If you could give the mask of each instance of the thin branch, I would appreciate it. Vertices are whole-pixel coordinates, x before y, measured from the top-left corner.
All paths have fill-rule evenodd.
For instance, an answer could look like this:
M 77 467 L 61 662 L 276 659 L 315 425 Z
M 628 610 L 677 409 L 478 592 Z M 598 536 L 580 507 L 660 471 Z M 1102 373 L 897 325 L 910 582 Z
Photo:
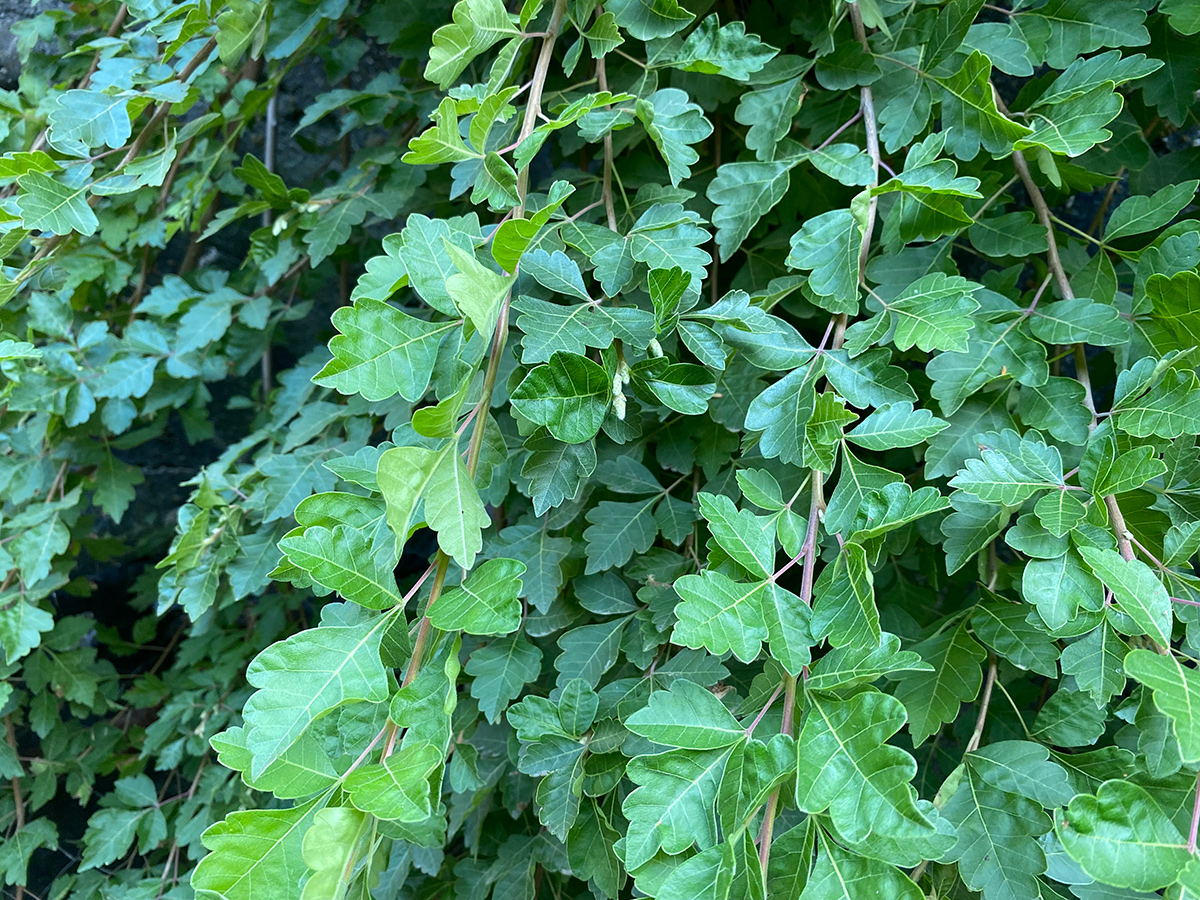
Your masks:
M 488 419 L 487 414 L 508 335 L 508 315 L 511 296 L 511 290 L 501 304 L 493 339 L 480 399 L 477 405 L 477 416 L 469 445 L 466 466 L 469 476 L 473 478 L 477 469 Z M 547 33 L 536 64 L 519 141 L 529 136 L 536 127 L 544 87 L 553 53 L 554 46 L 566 9 L 566 0 L 555 0 Z M 449 563 L 449 556 L 439 548 L 436 559 L 436 572 L 425 614 L 422 618 L 402 685 L 410 684 L 419 671 L 432 628 L 428 613 L 441 595 Z M 528 187 L 529 167 L 525 166 L 518 175 L 518 193 L 521 199 L 517 215 L 523 214 Z
M 767 804 L 758 840 L 760 865 L 762 873 L 767 873 L 774 823 L 778 806 L 780 790 L 776 789 L 771 795 Z M 784 679 L 785 697 L 781 733 L 791 737 L 793 730 L 793 720 L 797 682 L 796 676 L 788 676 Z
M 1193 811 L 1189 832 L 1187 847 L 1188 852 L 1193 854 L 1197 852 L 1197 838 L 1200 831 L 1200 774 L 1198 774 Z
M 856 123 L 863 116 L 863 111 L 860 104 L 860 109 L 847 121 L 840 126 L 827 138 L 817 147 L 812 152 L 818 152 L 822 150 L 830 144 L 841 134 L 847 129 Z
M 1064 300 L 1069 300 L 1075 297 L 1058 253 L 1054 228 L 1049 208 L 1040 190 L 1033 179 L 1022 151 L 1015 151 L 1012 156 L 1015 169 L 1032 201 L 1038 220 L 1046 230 L 1048 246 L 1047 255 L 1049 265 Z
M 753 735 L 754 730 L 773 704 L 775 700 L 784 689 L 784 684 L 781 682 L 772 693 L 756 717 L 745 730 L 745 734 L 749 737 Z
M 1118 545 L 1121 556 L 1127 561 L 1134 560 L 1135 554 L 1131 540 L 1131 536 L 1127 528 L 1126 523 L 1115 496 L 1111 494 L 1104 497 L 1105 504 Z
M 605 208 L 607 225 L 611 231 L 617 231 L 617 222 L 612 191 L 613 161 L 613 144 L 611 128 L 605 134 L 603 140 L 603 166 L 602 197 Z M 596 63 L 596 74 L 598 86 L 603 93 L 609 91 L 606 70 L 606 64 L 605 57 L 601 56 Z M 597 16 L 602 15 L 602 7 L 598 6 L 596 12 Z M 605 109 L 612 108 L 606 105 Z
M 20 776 L 14 776 L 11 780 L 15 812 L 15 826 L 18 831 L 25 825 L 25 805 L 20 782 Z M 6 740 L 14 755 L 18 755 L 19 752 L 11 715 L 4 718 L 6 736 Z
M 881 160 L 878 137 L 878 127 L 872 92 L 870 86 L 863 86 L 860 90 L 861 108 L 866 136 L 867 151 L 872 161 L 874 176 L 870 187 L 877 185 Z M 868 203 L 867 217 L 859 257 L 859 281 L 865 284 L 865 271 L 875 224 L 878 198 L 872 195 Z M 870 50 L 860 9 L 857 3 L 848 3 L 849 11 L 855 35 L 865 51 L 869 54 Z
M 993 655 L 989 655 L 989 664 L 982 694 L 980 708 L 975 727 L 966 747 L 966 753 L 971 753 L 977 750 L 980 744 L 987 717 L 993 689 L 997 676 L 997 661 Z

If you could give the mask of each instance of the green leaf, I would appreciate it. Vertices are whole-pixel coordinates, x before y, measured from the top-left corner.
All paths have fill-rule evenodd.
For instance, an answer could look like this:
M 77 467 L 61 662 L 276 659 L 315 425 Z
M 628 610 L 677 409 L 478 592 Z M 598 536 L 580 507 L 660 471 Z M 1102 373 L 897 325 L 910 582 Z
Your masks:
M 873 897 L 884 896 L 898 900 L 922 900 L 926 895 L 911 879 L 894 866 L 843 849 L 821 829 L 816 828 L 818 852 L 803 892 L 800 896 L 801 900 L 866 900 Z
M 369 537 L 362 530 L 339 524 L 332 529 L 316 526 L 307 528 L 300 534 L 283 538 L 278 545 L 290 561 L 305 570 L 314 581 L 348 599 L 371 609 L 387 609 L 401 602 L 393 573 L 396 562 L 393 546 L 374 547 Z
M 736 80 L 745 81 L 758 72 L 778 53 L 777 49 L 765 44 L 756 34 L 747 34 L 745 23 L 737 20 L 721 27 L 718 15 L 714 14 L 702 20 L 678 49 L 669 56 L 655 59 L 656 64 L 669 66 L 687 71 L 721 75 Z
M 941 728 L 942 724 L 952 721 L 958 716 L 960 703 L 971 701 L 978 695 L 982 681 L 981 662 L 986 655 L 984 649 L 970 634 L 965 623 L 954 628 L 944 630 L 911 648 L 934 670 L 905 676 L 899 679 L 895 693 L 908 712 L 909 730 L 916 747 Z
M 449 162 L 459 162 L 478 158 L 479 154 L 467 147 L 460 133 L 457 106 L 453 99 L 445 97 L 431 115 L 434 126 L 409 141 L 409 149 L 402 161 L 409 164 L 427 164 L 432 165 Z
M 58 850 L 58 834 L 54 824 L 49 818 L 40 818 L 28 823 L 15 831 L 5 842 L 4 848 L 0 848 L 0 868 L 6 884 L 24 886 L 28 883 L 27 874 L 30 858 L 35 851 L 44 847 L 53 850 Z
M 1018 900 L 1039 895 L 1038 876 L 1046 870 L 1046 858 L 1036 838 L 1050 830 L 1051 820 L 1043 811 L 1042 804 L 1023 794 L 1011 793 L 1003 788 L 1017 786 L 982 777 L 991 767 L 987 759 L 969 755 L 964 767 L 947 780 L 950 785 L 958 775 L 957 787 L 942 806 L 942 815 L 955 826 L 958 841 L 942 858 L 942 862 L 957 862 L 963 882 L 972 890 L 981 891 L 988 900 Z
M 1184 667 L 1174 656 L 1162 656 L 1147 650 L 1134 649 L 1124 659 L 1125 672 L 1154 691 L 1155 706 L 1172 720 L 1183 760 L 1190 763 L 1200 759 L 1200 720 L 1196 716 L 1197 705 L 1200 701 L 1200 677 L 1194 669 Z
M 536 423 L 545 426 L 555 438 L 569 444 L 579 444 L 590 440 L 598 433 L 611 401 L 612 383 L 600 366 L 583 356 L 559 351 L 553 354 L 549 362 L 532 370 L 512 393 L 513 406 L 522 415 Z
M 827 691 L 836 688 L 874 681 L 882 675 L 909 672 L 933 672 L 933 667 L 922 659 L 917 653 L 900 649 L 900 639 L 893 635 L 883 631 L 879 646 L 872 648 L 858 648 L 850 647 L 831 650 L 814 663 L 810 669 L 807 684 L 810 690 Z
M 762 432 L 759 443 L 760 450 L 766 458 L 779 458 L 781 462 L 799 464 L 803 461 L 803 446 L 805 429 L 815 409 L 816 399 L 815 384 L 821 373 L 821 365 L 817 363 L 805 368 L 795 369 L 763 391 L 750 403 L 746 415 L 746 430 Z
M 67 235 L 75 231 L 85 236 L 91 236 L 99 226 L 99 221 L 84 197 L 87 187 L 71 187 L 41 172 L 31 172 L 17 178 L 22 192 L 16 199 L 24 225 L 31 230 L 46 232 L 53 235 Z
M 1114 210 L 1105 227 L 1104 235 L 1106 241 L 1112 241 L 1122 237 L 1150 232 L 1169 224 L 1174 217 L 1190 203 L 1200 185 L 1200 181 L 1192 180 L 1162 188 L 1150 196 L 1135 196 L 1127 198 Z
M 456 80 L 473 59 L 499 41 L 519 34 L 500 0 L 460 0 L 453 9 L 453 24 L 443 25 L 434 32 L 424 77 L 444 89 Z
M 256 884 L 268 883 L 279 885 L 298 885 L 307 868 L 300 853 L 303 836 L 311 824 L 318 805 L 315 801 L 288 809 L 276 810 L 250 810 L 234 812 L 203 832 L 203 845 L 210 851 L 194 870 L 191 881 L 198 898 L 228 898 L 232 900 L 250 900 L 257 896 Z
M 1020 150 L 1035 148 L 1043 152 L 1075 157 L 1110 139 L 1113 133 L 1102 127 L 1110 122 L 1120 113 L 1123 103 L 1122 97 L 1112 89 L 1111 84 L 1104 83 L 1087 92 L 1048 106 L 1038 105 L 1030 120 L 1033 126 L 1033 131 L 1016 142 L 1013 148 Z
M 834 210 L 809 219 L 791 238 L 791 250 L 785 263 L 794 269 L 811 270 L 807 286 L 820 298 L 818 302 L 832 313 L 852 313 L 858 310 L 858 258 L 863 235 L 860 227 L 850 210 Z
M 12 664 L 29 653 L 41 643 L 41 635 L 51 630 L 54 626 L 54 616 L 33 604 L 7 594 L 6 598 L 0 608 L 0 648 L 4 649 L 5 663 Z
M 361 812 L 346 806 L 330 806 L 316 812 L 311 825 L 305 834 L 301 846 L 302 859 L 312 872 L 304 887 L 302 899 L 337 895 L 345 892 L 357 859 L 357 849 L 370 820 Z
M 585 482 L 595 469 L 596 457 L 594 444 L 590 442 L 575 444 L 565 443 L 554 438 L 547 429 L 541 428 L 524 441 L 529 454 L 522 469 L 522 475 L 529 480 L 535 515 L 541 516 L 549 510 L 577 497 Z
M 747 510 L 738 510 L 728 497 L 701 492 L 697 495 L 701 513 L 707 521 L 715 541 L 729 556 L 757 577 L 766 578 L 774 572 L 776 517 L 760 517 Z
M 521 616 L 521 605 L 518 598 L 521 590 L 521 577 L 527 567 L 515 559 L 489 559 L 480 564 L 459 587 L 449 589 L 426 612 L 433 626 L 445 631 L 461 630 L 470 634 L 485 635 L 501 635 L 511 633 L 519 627 Z
M 662 883 L 654 895 L 661 900 L 686 900 L 699 897 L 725 900 L 729 895 L 736 867 L 732 842 L 727 842 L 698 853 L 679 864 Z
M 652 693 L 648 704 L 626 719 L 626 728 L 656 743 L 672 747 L 697 750 L 713 750 L 728 746 L 744 739 L 744 731 L 733 716 L 711 692 L 693 682 L 679 679 L 667 690 Z
M 446 253 L 458 271 L 446 278 L 445 289 L 457 307 L 471 322 L 482 335 L 489 336 L 494 333 L 502 305 L 513 283 L 513 277 L 498 274 L 479 263 L 475 256 L 444 237 L 443 241 Z
M 985 54 L 977 50 L 969 55 L 957 73 L 952 76 L 935 79 L 945 92 L 942 104 L 943 127 L 946 131 L 946 148 L 960 160 L 973 160 L 981 147 L 995 157 L 1012 152 L 1013 143 L 1031 134 L 1031 129 L 1002 115 L 997 108 L 996 97 L 990 82 L 991 63 Z
M 831 646 L 868 648 L 878 646 L 881 639 L 878 611 L 875 604 L 873 577 L 862 546 L 853 542 L 846 542 L 833 565 L 826 565 L 813 589 L 815 599 L 810 627 L 814 637 L 818 639 L 827 638 Z
M 80 872 L 109 865 L 125 856 L 136 838 L 138 826 L 151 813 L 147 810 L 103 809 L 92 815 L 88 821 L 88 828 L 84 836 L 84 850 L 80 864 Z
M 1143 24 L 1146 15 L 1142 10 L 1128 7 L 1117 0 L 1101 0 L 1093 3 L 1086 0 L 1052 0 L 1038 10 L 1037 17 L 1044 19 L 1049 28 L 1046 61 L 1055 68 L 1064 69 L 1077 58 L 1101 47 L 1141 46 L 1149 42 L 1149 36 Z
M 1169 277 L 1162 273 L 1153 273 L 1146 281 L 1145 289 L 1153 304 L 1153 318 L 1168 332 L 1169 344 L 1167 349 L 1187 349 L 1200 343 L 1200 274 L 1184 271 Z
M 1138 785 L 1123 780 L 1103 782 L 1095 795 L 1081 794 L 1072 799 L 1065 812 L 1055 823 L 1055 832 L 1070 856 L 1092 877 L 1111 885 L 1145 891 L 1153 891 L 1171 884 L 1177 879 L 1190 857 L 1183 837 L 1147 791 Z
M 688 25 L 694 18 L 693 14 L 680 6 L 676 0 L 609 0 L 609 11 L 614 14 L 617 24 L 637 40 L 646 40 L 669 37 Z
M 387 677 L 380 658 L 380 644 L 390 615 L 347 626 L 327 625 L 305 631 L 270 646 L 256 657 L 247 671 L 247 680 L 256 690 L 245 704 L 246 745 L 252 755 L 251 776 L 257 778 L 294 743 L 311 723 L 338 706 L 356 700 L 382 701 L 388 698 Z
M 1081 689 L 1089 692 L 1098 706 L 1106 705 L 1112 697 L 1123 690 L 1126 683 L 1123 664 L 1127 651 L 1126 646 L 1108 624 L 1104 623 L 1064 649 L 1061 658 L 1063 674 L 1073 676 Z
M 813 694 L 796 742 L 799 762 L 796 779 L 796 798 L 799 808 L 810 813 L 828 812 L 840 836 L 857 843 L 874 834 L 902 839 L 919 837 L 934 832 L 934 826 L 916 804 L 916 794 L 909 782 L 916 771 L 916 764 L 906 752 L 884 742 L 906 722 L 904 706 L 887 693 L 863 692 L 843 701 Z
M 774 158 L 779 141 L 786 136 L 799 109 L 804 93 L 804 85 L 800 77 L 796 76 L 767 87 L 747 92 L 742 94 L 735 112 L 735 121 L 748 127 L 745 139 L 747 148 L 753 150 L 759 162 L 770 162 Z
M 973 246 L 982 253 L 992 257 L 1024 257 L 1046 251 L 1046 230 L 1036 221 L 1032 212 L 1020 211 L 980 219 L 968 229 L 968 236 Z
M 663 88 L 636 102 L 635 111 L 637 117 L 667 163 L 671 183 L 676 186 L 691 175 L 691 166 L 699 160 L 699 154 L 690 146 L 707 138 L 712 132 L 712 127 L 699 105 L 690 101 L 686 92 L 677 88 Z M 619 23 L 622 15 L 614 9 Z
M 657 498 L 630 503 L 602 501 L 587 512 L 586 519 L 590 524 L 584 533 L 588 558 L 586 573 L 591 574 L 626 564 L 635 553 L 645 553 L 651 546 L 659 528 L 651 510 Z
M 478 490 L 457 450 L 456 444 L 452 442 L 442 451 L 440 460 L 430 475 L 423 494 L 427 522 L 437 533 L 439 547 L 465 569 L 469 568 L 482 547 L 482 531 L 491 526 L 491 520 L 481 499 Z
M 961 277 L 932 273 L 909 285 L 893 300 L 884 305 L 892 317 L 894 327 L 893 342 L 899 350 L 908 350 L 914 345 L 923 351 L 938 350 L 965 350 L 967 346 L 967 334 L 972 325 L 971 315 L 979 306 L 971 295 L 979 286 Z
M 1061 488 L 1064 484 L 1061 458 L 1057 449 L 1038 440 L 1017 436 L 1013 431 L 994 436 L 996 446 L 983 448 L 978 459 L 970 459 L 949 484 L 975 496 L 983 502 L 1015 507 L 1040 490 Z M 993 441 L 985 437 L 989 444 Z
M 678 620 L 672 635 L 672 642 L 695 649 L 705 648 L 716 656 L 732 651 L 737 658 L 745 662 L 753 661 L 761 649 L 761 642 L 769 637 L 763 614 L 762 595 L 770 582 L 738 583 L 718 572 L 706 571 L 698 575 L 688 575 L 675 581 L 675 590 L 684 601 L 675 608 Z
M 846 434 L 847 439 L 869 450 L 877 451 L 918 445 L 944 430 L 949 424 L 924 409 L 915 409 L 910 401 L 883 404 L 876 409 Z
M 1086 515 L 1086 508 L 1076 495 L 1066 490 L 1056 490 L 1043 495 L 1037 502 L 1034 508 L 1035 513 L 1045 528 L 1055 536 L 1064 536 L 1083 521 Z
M 463 669 L 474 678 L 471 684 L 471 695 L 479 701 L 480 708 L 492 723 L 497 722 L 510 702 L 519 696 L 525 685 L 536 678 L 541 668 L 542 652 L 521 635 L 513 636 L 492 641 L 472 653 Z
M 370 764 L 350 772 L 345 782 L 345 789 L 351 802 L 359 809 L 380 819 L 407 822 L 421 822 L 432 813 L 430 776 L 444 763 L 440 750 L 432 744 L 423 742 L 414 744 L 405 741 L 396 754 L 387 757 L 382 763 Z
M 48 137 L 50 144 L 61 152 L 80 157 L 88 157 L 90 149 L 105 146 L 114 149 L 122 148 L 130 140 L 131 124 L 128 112 L 129 94 L 106 94 L 96 90 L 69 90 L 55 97 L 47 118 L 49 129 Z
M 720 259 L 725 262 L 737 251 L 761 218 L 782 200 L 788 189 L 790 181 L 789 173 L 795 163 L 787 161 L 728 162 L 718 169 L 717 177 L 710 182 L 706 192 L 709 200 L 717 206 L 711 219 L 717 230 L 716 239 L 720 252 Z
M 665 357 L 643 360 L 631 368 L 632 385 L 638 396 L 650 403 L 657 401 L 668 408 L 684 414 L 693 416 L 705 413 L 716 386 L 714 375 L 703 366 L 685 363 L 669 363 Z
M 1127 321 L 1121 318 L 1117 310 L 1111 306 L 1082 299 L 1057 302 L 1038 307 L 1031 323 L 1031 330 L 1038 338 L 1049 343 L 1088 343 L 1098 346 L 1109 346 L 1122 344 L 1130 340 L 1130 331 Z
M 991 602 L 977 606 L 970 619 L 971 629 L 979 640 L 996 653 L 1020 668 L 1029 670 L 1050 678 L 1058 677 L 1057 662 L 1059 650 L 1043 631 L 1027 622 L 1027 608 L 1021 605 L 997 602 Z
M 796 595 L 771 581 L 761 597 L 763 619 L 767 629 L 772 658 L 779 662 L 789 674 L 797 677 L 812 660 L 811 648 L 817 643 L 812 634 L 810 607 Z
M 1118 606 L 1132 621 L 1142 634 L 1147 634 L 1162 646 L 1169 646 L 1173 621 L 1169 595 L 1160 580 L 1148 566 L 1136 559 L 1125 560 L 1114 550 L 1086 547 L 1079 549 L 1088 565 L 1104 585 L 1111 590 Z
M 660 848 L 668 854 L 682 853 L 694 844 L 704 851 L 717 844 L 717 821 L 714 806 L 726 764 L 733 749 L 733 745 L 723 748 L 704 751 L 676 750 L 649 756 L 640 756 L 630 761 L 626 774 L 638 787 L 625 798 L 621 808 L 629 822 L 625 843 L 625 866 L 632 871 L 651 860 Z

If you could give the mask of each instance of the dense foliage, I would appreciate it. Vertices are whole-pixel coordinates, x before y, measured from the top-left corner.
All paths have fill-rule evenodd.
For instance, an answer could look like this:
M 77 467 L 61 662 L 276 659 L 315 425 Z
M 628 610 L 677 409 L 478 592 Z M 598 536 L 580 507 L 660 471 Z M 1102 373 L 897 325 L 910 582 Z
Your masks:
M 1200 222 L 1188 217 L 1197 189 L 1198 0 L 874 0 L 791 3 L 751 0 L 335 0 L 76 0 L 18 24 L 21 82 L 0 95 L 0 697 L 7 741 L 0 743 L 0 879 L 15 898 L 614 898 L 798 900 L 1200 897 L 1200 577 Z

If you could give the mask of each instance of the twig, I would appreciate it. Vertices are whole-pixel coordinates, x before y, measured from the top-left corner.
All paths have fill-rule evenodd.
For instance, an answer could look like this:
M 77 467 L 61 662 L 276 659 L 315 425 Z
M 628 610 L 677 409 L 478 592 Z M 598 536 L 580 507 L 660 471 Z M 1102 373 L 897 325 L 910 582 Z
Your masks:
M 767 804 L 758 840 L 760 868 L 763 874 L 767 873 L 774 823 L 778 805 L 780 790 L 776 789 L 771 795 Z M 797 681 L 796 677 L 788 675 L 784 680 L 785 696 L 781 733 L 791 737 L 793 729 L 793 719 Z
M 473 478 L 477 468 L 487 422 L 486 412 L 489 407 L 508 335 L 508 313 L 511 296 L 511 291 L 502 302 L 494 334 L 480 399 L 477 406 L 478 412 L 469 447 L 466 466 L 469 476 Z M 553 54 L 554 44 L 566 10 L 566 0 L 555 0 L 547 33 L 535 67 L 523 124 L 519 139 L 524 141 L 535 129 L 545 82 Z M 413 647 L 413 651 L 401 687 L 411 683 L 418 673 L 432 628 L 428 613 L 439 597 L 443 587 L 449 563 L 449 556 L 439 548 L 436 559 L 437 567 L 428 602 Z M 529 166 L 525 166 L 518 175 L 519 215 L 523 213 L 528 189 Z
M 607 224 L 610 230 L 617 231 L 617 223 L 612 192 L 613 158 L 613 145 L 611 129 L 605 133 L 603 140 L 603 166 L 602 197 L 605 207 Z M 596 63 L 596 74 L 598 86 L 603 93 L 609 91 L 606 70 L 606 64 L 605 57 L 601 56 Z M 597 17 L 602 14 L 602 7 L 598 6 L 596 10 Z M 604 109 L 611 109 L 609 105 Z
M 14 776 L 11 780 L 14 802 L 16 831 L 18 831 L 25 825 L 25 806 L 20 781 L 20 776 Z M 18 746 L 10 714 L 4 718 L 6 735 L 6 740 L 14 755 L 18 755 Z
M 874 176 L 870 187 L 877 185 L 880 165 L 880 154 L 878 138 L 878 128 L 872 92 L 870 86 L 863 86 L 860 90 L 861 103 L 868 153 L 872 161 Z M 878 197 L 872 196 L 868 204 L 867 217 L 859 257 L 859 281 L 865 284 L 865 270 L 875 223 Z M 855 35 L 864 50 L 870 53 L 870 47 L 866 37 L 865 29 L 859 5 L 855 2 L 848 4 L 850 16 Z
M 1135 559 L 1135 555 L 1128 530 L 1122 513 L 1115 496 L 1111 494 L 1105 496 L 1104 500 L 1117 541 L 1120 554 L 1127 561 Z
M 982 695 L 980 708 L 975 727 L 966 747 L 966 753 L 971 753 L 977 750 L 980 744 L 988 713 L 992 692 L 997 676 L 997 663 L 995 657 L 989 654 L 989 663 Z
M 784 684 L 781 682 L 772 693 L 756 717 L 745 730 L 747 737 L 752 736 L 755 729 L 763 717 L 773 704 L 775 700 L 784 689 Z
M 1197 838 L 1200 831 L 1200 774 L 1197 774 L 1197 782 L 1193 812 L 1190 826 L 1187 847 L 1188 852 L 1193 854 L 1197 852 Z
M 813 469 L 809 518 L 803 544 L 799 555 L 803 557 L 802 580 L 799 598 L 807 605 L 811 607 L 815 565 L 817 532 L 820 516 L 825 507 L 823 492 L 824 473 Z M 767 872 L 774 822 L 778 805 L 779 790 L 775 790 L 768 801 L 758 839 L 760 864 L 763 873 Z M 785 693 L 785 704 L 781 732 L 790 736 L 792 732 L 797 677 L 789 675 L 784 679 Z
M 1033 204 L 1037 218 L 1047 232 L 1047 263 L 1064 300 L 1071 300 L 1075 297 L 1058 252 L 1055 232 L 1051 214 L 1043 195 L 1033 179 L 1022 151 L 1015 151 L 1012 156 L 1015 169 Z M 1085 390 L 1084 403 L 1092 416 L 1091 429 L 1096 427 L 1096 408 L 1087 364 L 1085 346 L 1081 343 L 1076 343 L 1073 348 L 1077 379 Z
M 1015 169 L 1032 201 L 1037 218 L 1046 231 L 1048 246 L 1047 257 L 1050 270 L 1053 274 L 1063 299 L 1069 300 L 1075 297 L 1058 253 L 1054 228 L 1049 208 L 1040 190 L 1034 182 L 1026 160 L 1021 151 L 1015 151 L 1012 156 Z
M 847 129 L 857 122 L 863 115 L 861 104 L 859 110 L 848 120 L 840 126 L 816 148 L 812 152 L 818 152 L 822 150 L 835 140 L 841 134 Z

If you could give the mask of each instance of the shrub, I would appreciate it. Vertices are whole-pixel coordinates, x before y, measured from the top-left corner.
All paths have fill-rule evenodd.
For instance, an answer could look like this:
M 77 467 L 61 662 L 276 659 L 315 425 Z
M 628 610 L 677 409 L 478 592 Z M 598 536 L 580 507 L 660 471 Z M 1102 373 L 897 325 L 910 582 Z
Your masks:
M 3 95 L 0 171 L 0 641 L 4 663 L 0 874 L 15 896 L 70 898 L 714 898 L 1122 898 L 1200 895 L 1200 673 L 1200 449 L 1200 223 L 1190 217 L 1198 176 L 1196 0 L 1074 0 L 812 3 L 591 0 L 282 0 L 79 2 L 14 25 L 21 81 Z

